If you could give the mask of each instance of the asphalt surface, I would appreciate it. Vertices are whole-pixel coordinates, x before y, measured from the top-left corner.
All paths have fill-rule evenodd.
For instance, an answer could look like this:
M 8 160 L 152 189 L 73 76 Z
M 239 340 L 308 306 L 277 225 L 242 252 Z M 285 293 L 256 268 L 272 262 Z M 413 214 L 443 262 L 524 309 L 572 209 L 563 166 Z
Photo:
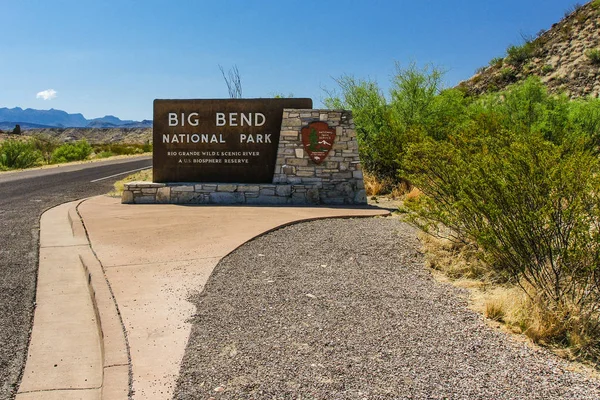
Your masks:
M 48 209 L 62 203 L 109 192 L 115 181 L 123 178 L 127 174 L 117 176 L 92 183 L 91 181 L 152 165 L 151 157 L 138 157 L 134 159 L 123 159 L 45 169 L 0 174 L 0 399 L 10 399 L 14 397 L 20 380 L 26 357 L 34 310 L 37 269 L 38 265 L 39 221 L 41 214 Z
M 416 399 L 588 399 L 600 399 L 600 380 L 570 371 L 570 365 L 549 352 L 515 340 L 486 324 L 482 316 L 468 309 L 464 292 L 450 285 L 436 282 L 425 267 L 414 229 L 394 217 L 365 219 L 331 219 L 293 225 L 265 235 L 245 244 L 219 262 L 202 291 L 190 297 L 197 309 L 191 334 L 181 368 L 175 399 L 343 400 Z

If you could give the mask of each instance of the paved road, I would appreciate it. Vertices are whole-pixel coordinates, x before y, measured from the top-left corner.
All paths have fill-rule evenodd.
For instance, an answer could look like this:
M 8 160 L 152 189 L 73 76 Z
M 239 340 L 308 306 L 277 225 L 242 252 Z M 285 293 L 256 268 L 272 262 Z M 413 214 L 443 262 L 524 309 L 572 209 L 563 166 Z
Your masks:
M 126 175 L 120 175 L 94 182 L 91 181 L 149 166 L 152 162 L 150 157 L 137 157 L 133 159 L 126 159 L 4 174 L 0 174 L 0 399 L 11 399 L 17 390 L 26 355 L 34 308 L 36 282 L 38 261 L 39 217 L 47 209 L 62 203 L 108 192 L 115 181 Z

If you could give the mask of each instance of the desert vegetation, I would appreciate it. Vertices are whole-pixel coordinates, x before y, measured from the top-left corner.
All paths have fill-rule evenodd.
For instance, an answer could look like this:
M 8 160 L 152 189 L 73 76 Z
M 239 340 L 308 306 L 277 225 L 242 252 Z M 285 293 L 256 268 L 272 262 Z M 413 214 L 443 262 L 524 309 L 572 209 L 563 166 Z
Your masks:
M 598 361 L 600 357 L 600 167 L 600 99 L 587 98 L 572 100 L 563 95 L 550 95 L 538 78 L 531 77 L 500 92 L 471 97 L 459 89 L 442 89 L 440 70 L 432 67 L 418 68 L 412 65 L 405 69 L 397 67 L 389 94 L 384 94 L 377 82 L 346 76 L 337 79 L 338 89 L 329 92 L 325 102 L 329 107 L 348 108 L 353 111 L 368 187 L 372 191 L 400 184 L 409 195 L 401 208 L 407 219 L 436 241 L 425 241 L 430 254 L 442 251 L 447 257 L 430 257 L 432 266 L 445 272 L 454 279 L 476 279 L 490 292 L 485 311 L 490 318 L 503 322 L 539 343 L 561 348 L 573 357 Z M 515 48 L 508 53 L 514 62 L 522 62 L 528 50 Z
M 37 166 L 111 157 L 117 155 L 132 155 L 152 152 L 152 145 L 148 142 L 141 144 L 124 144 L 120 143 L 100 144 L 91 144 L 85 139 L 72 142 L 62 143 L 52 135 L 38 134 L 30 137 L 16 136 L 12 137 L 0 143 L 0 170 L 23 169 Z
M 590 49 L 586 51 L 586 55 L 592 63 L 596 65 L 600 65 L 600 49 L 594 48 L 595 49 Z

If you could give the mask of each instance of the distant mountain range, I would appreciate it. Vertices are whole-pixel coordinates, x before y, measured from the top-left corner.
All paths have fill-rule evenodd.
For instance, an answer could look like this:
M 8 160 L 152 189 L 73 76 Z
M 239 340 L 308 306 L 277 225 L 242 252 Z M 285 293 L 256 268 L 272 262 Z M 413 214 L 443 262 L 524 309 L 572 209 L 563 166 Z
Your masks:
M 23 109 L 19 107 L 11 108 L 0 108 L 0 129 L 5 130 L 13 129 L 18 124 L 24 129 L 51 128 L 152 128 L 152 120 L 135 121 L 131 120 L 122 120 L 114 116 L 110 115 L 101 118 L 87 119 L 80 113 L 74 114 L 70 114 L 64 111 L 55 109 L 45 110 L 38 110 L 29 108 Z

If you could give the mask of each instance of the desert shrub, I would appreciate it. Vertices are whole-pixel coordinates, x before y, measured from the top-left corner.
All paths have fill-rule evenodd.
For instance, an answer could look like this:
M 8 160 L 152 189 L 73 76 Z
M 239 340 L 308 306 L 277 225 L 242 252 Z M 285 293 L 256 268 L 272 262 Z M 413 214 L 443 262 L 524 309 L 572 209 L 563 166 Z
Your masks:
M 382 181 L 389 180 L 396 184 L 401 182 L 403 178 L 398 175 L 407 146 L 411 143 L 422 140 L 423 137 L 429 136 L 439 139 L 445 138 L 457 131 L 460 124 L 464 122 L 466 115 L 464 111 L 468 102 L 465 93 L 459 89 L 442 90 L 442 72 L 438 69 L 427 66 L 421 69 L 413 64 L 406 68 L 401 68 L 397 63 L 388 98 L 384 95 L 376 82 L 347 76 L 336 79 L 340 93 L 330 92 L 324 102 L 327 107 L 337 109 L 343 108 L 352 110 L 357 133 L 362 164 L 366 171 Z
M 113 153 L 111 155 L 129 155 L 140 154 L 151 150 L 151 146 L 149 143 L 141 144 L 112 143 L 108 143 L 106 144 L 97 144 L 93 146 L 94 153 L 99 154 L 105 152 Z
M 480 66 L 482 67 L 478 67 L 475 71 L 475 74 L 480 74 L 486 70 L 487 68 L 487 66 Z
M 544 335 L 567 346 L 577 342 L 581 354 L 600 355 L 599 338 L 600 271 L 597 264 L 600 259 L 600 162 L 592 145 L 593 138 L 575 123 L 578 118 L 565 98 L 549 96 L 537 81 L 531 80 L 499 96 L 487 96 L 470 109 L 472 120 L 460 133 L 442 141 L 427 138 L 410 146 L 405 159 L 406 177 L 425 194 L 416 201 L 407 202 L 413 223 L 433 234 L 442 234 L 451 240 L 477 246 L 495 272 L 523 288 L 538 311 L 553 323 L 553 328 Z M 589 112 L 585 105 L 578 112 Z
M 521 45 L 512 45 L 507 48 L 507 63 L 514 66 L 520 65 L 534 56 L 536 47 L 533 41 L 527 41 Z
M 590 138 L 590 146 L 594 151 L 599 152 L 600 144 L 600 99 L 587 98 L 585 99 L 581 99 L 569 103 L 569 120 L 574 129 Z
M 352 109 L 356 129 L 362 163 L 364 169 L 381 179 L 391 176 L 395 177 L 398 166 L 397 157 L 402 151 L 402 145 L 401 138 L 394 134 L 393 126 L 394 122 L 391 108 L 376 82 L 360 79 L 345 75 L 335 80 L 342 93 L 329 92 L 329 97 L 324 100 L 326 106 L 333 109 Z
M 509 67 L 507 67 L 501 69 L 498 81 L 500 83 L 511 83 L 516 81 L 517 76 L 516 72 L 513 68 Z
M 115 154 L 109 151 L 102 151 L 98 153 L 96 153 L 96 157 L 99 158 L 106 158 L 114 156 Z
M 59 140 L 49 135 L 45 134 L 35 134 L 32 139 L 32 144 L 35 149 L 39 151 L 45 163 L 50 163 L 54 152 L 60 145 Z
M 54 163 L 60 163 L 67 162 L 84 160 L 89 157 L 93 150 L 90 144 L 84 139 L 73 143 L 66 143 L 62 145 L 55 150 L 52 155 L 51 161 Z
M 554 71 L 554 67 L 552 65 L 546 64 L 541 68 L 541 72 L 544 74 L 547 74 L 553 71 Z
M 36 150 L 31 141 L 26 141 L 14 139 L 10 139 L 0 143 L 0 165 L 5 169 L 17 169 L 28 168 L 36 165 L 41 156 L 40 152 Z
M 590 49 L 586 51 L 586 55 L 594 65 L 600 65 L 600 49 Z
M 564 15 L 565 18 L 572 14 L 580 10 L 583 6 L 581 3 L 577 2 L 570 6 L 565 10 Z
M 494 66 L 498 67 L 502 66 L 504 58 L 502 57 L 494 57 L 496 58 L 492 58 L 489 63 L 490 66 Z
M 152 152 L 153 150 L 153 144 L 148 141 L 150 140 L 147 140 L 142 146 L 141 148 L 144 153 L 148 152 Z

